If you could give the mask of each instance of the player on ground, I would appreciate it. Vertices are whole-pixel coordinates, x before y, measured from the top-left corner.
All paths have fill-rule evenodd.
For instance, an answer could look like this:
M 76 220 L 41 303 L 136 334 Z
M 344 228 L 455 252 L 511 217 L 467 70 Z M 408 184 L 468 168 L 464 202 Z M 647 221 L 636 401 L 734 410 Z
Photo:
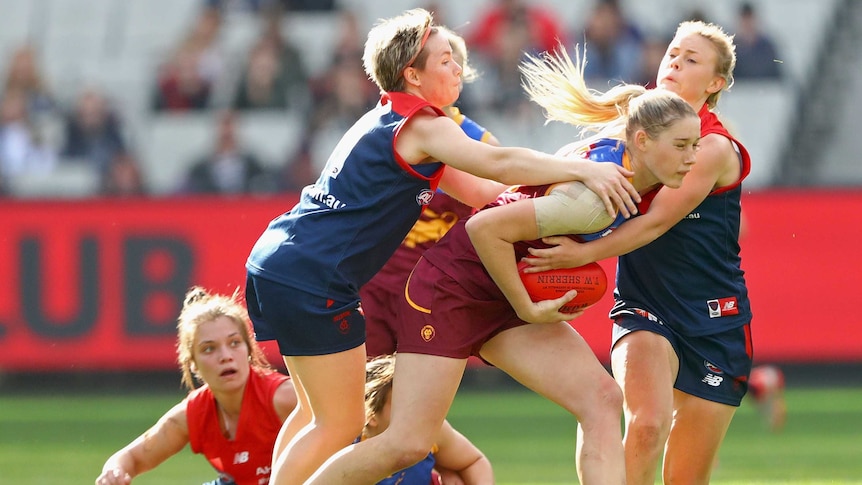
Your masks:
M 154 468 L 190 444 L 192 452 L 203 454 L 220 475 L 213 485 L 257 485 L 268 482 L 272 450 L 283 421 L 295 407 L 296 399 L 291 380 L 270 368 L 250 331 L 245 308 L 233 297 L 208 293 L 197 286 L 188 292 L 178 322 L 178 356 L 184 384 L 191 391 L 187 397 L 164 414 L 154 426 L 108 459 L 94 484 L 99 485 L 129 485 L 134 477 Z M 202 387 L 195 389 L 195 380 L 204 383 Z
M 440 476 L 434 470 L 441 471 L 443 485 L 453 483 L 468 485 L 492 485 L 494 481 L 493 470 L 490 462 L 478 448 L 445 420 L 434 445 L 423 460 L 382 480 L 378 485 L 439 485 Z M 391 420 L 391 393 L 395 364 L 395 355 L 380 355 L 367 363 L 367 375 L 365 395 L 366 413 L 366 424 L 360 440 L 371 438 L 380 434 L 388 427 Z

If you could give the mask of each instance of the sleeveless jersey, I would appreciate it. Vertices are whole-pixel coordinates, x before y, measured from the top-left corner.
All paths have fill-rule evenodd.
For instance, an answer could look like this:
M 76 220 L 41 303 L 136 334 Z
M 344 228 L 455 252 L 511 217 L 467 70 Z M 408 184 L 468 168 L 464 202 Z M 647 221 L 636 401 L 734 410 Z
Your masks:
M 616 303 L 611 313 L 612 318 L 617 312 L 639 308 L 656 314 L 665 323 L 682 335 L 700 336 L 722 332 L 747 324 L 751 319 L 751 310 L 739 253 L 739 242 L 741 182 L 750 173 L 750 157 L 744 146 L 728 133 L 716 116 L 705 105 L 699 114 L 701 118 L 701 136 L 714 133 L 727 137 L 735 146 L 740 158 L 741 175 L 735 184 L 712 191 L 700 205 L 663 235 L 647 245 L 618 258 Z
M 339 142 L 315 184 L 305 187 L 296 206 L 272 221 L 254 246 L 245 267 L 251 274 L 311 293 L 355 299 L 358 289 L 379 270 L 402 241 L 420 215 L 424 206 L 430 202 L 445 167 L 441 162 L 412 166 L 405 162 L 395 151 L 395 140 L 404 124 L 420 110 L 433 110 L 439 117 L 445 114 L 420 98 L 403 93 L 385 93 L 377 106 L 357 121 Z
M 263 373 L 252 369 L 245 387 L 239 421 L 233 441 L 225 438 L 220 429 L 220 420 L 215 398 L 207 385 L 193 391 L 187 399 L 186 410 L 191 450 L 195 453 L 203 454 L 224 480 L 234 482 L 238 485 L 258 485 L 269 481 L 273 448 L 282 423 L 273 406 L 273 398 L 276 390 L 288 377 L 277 372 Z
M 396 285 L 400 294 L 408 275 L 422 254 L 429 248 L 438 242 L 449 229 L 458 221 L 467 217 L 474 212 L 473 208 L 438 190 L 434 197 L 426 207 L 399 247 L 383 267 L 374 277 L 372 282 L 378 282 L 382 285 Z M 451 107 L 455 114 L 452 118 L 470 138 L 478 141 L 487 142 L 490 136 L 489 131 L 468 117 L 462 114 L 456 108 Z

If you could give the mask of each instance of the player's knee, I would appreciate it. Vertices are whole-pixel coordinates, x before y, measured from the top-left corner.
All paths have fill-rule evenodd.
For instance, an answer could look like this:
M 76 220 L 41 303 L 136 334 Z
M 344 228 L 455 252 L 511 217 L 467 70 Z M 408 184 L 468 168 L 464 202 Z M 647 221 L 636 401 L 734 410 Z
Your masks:
M 616 414 L 620 414 L 622 410 L 624 400 L 622 390 L 614 379 L 609 376 L 607 379 L 602 379 L 599 385 L 599 390 L 598 395 L 602 402 L 602 405 Z
M 598 379 L 594 384 L 595 387 L 591 387 L 589 392 L 590 400 L 580 413 L 576 415 L 581 422 L 587 423 L 591 422 L 603 426 L 609 422 L 614 422 L 618 423 L 622 414 L 623 404 L 623 393 L 615 381 L 609 377 L 606 379 Z
M 670 420 L 659 415 L 646 413 L 641 415 L 636 415 L 628 421 L 626 429 L 626 441 L 629 443 L 637 443 L 635 446 L 639 449 L 662 449 L 667 438 L 670 428 Z
M 433 445 L 432 441 L 414 433 L 409 435 L 390 433 L 388 430 L 380 436 L 385 438 L 388 446 L 387 452 L 393 461 L 393 471 L 400 470 L 409 467 L 425 458 L 432 449 Z

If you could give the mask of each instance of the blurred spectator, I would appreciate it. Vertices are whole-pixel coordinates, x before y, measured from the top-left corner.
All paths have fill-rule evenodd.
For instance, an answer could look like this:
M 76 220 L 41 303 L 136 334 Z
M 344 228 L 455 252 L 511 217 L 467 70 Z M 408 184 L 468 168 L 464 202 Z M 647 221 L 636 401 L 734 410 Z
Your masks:
M 336 0 L 277 0 L 281 3 L 289 10 L 296 11 L 332 11 L 336 9 Z
M 680 19 L 680 22 L 685 21 L 700 21 L 706 23 L 711 23 L 712 21 L 708 16 L 705 11 L 699 8 L 695 7 Z
M 524 0 L 496 0 L 487 10 L 481 13 L 474 29 L 466 36 L 468 48 L 477 53 L 490 59 L 498 58 L 505 47 L 501 44 L 507 41 L 508 33 L 511 32 L 513 23 L 517 24 L 519 30 L 523 30 L 526 38 L 526 51 L 535 53 L 545 51 L 554 51 L 559 42 L 566 43 L 566 35 L 554 12 Z
M 379 97 L 378 90 L 365 73 L 362 61 L 365 38 L 360 32 L 358 19 L 354 12 L 345 9 L 340 11 L 340 22 L 339 35 L 334 48 L 333 57 L 328 66 L 320 75 L 313 78 L 309 84 L 312 102 L 309 118 L 299 152 L 293 155 L 293 160 L 288 163 L 287 173 L 292 173 L 299 178 L 295 180 L 289 180 L 284 184 L 290 187 L 303 186 L 309 182 L 306 178 L 310 172 L 316 177 L 340 137 L 350 126 L 376 103 Z M 310 163 L 310 167 L 304 167 L 303 163 Z
M 203 0 L 204 8 L 209 9 L 214 9 L 218 10 L 223 14 L 231 12 L 244 12 L 257 14 L 269 7 L 276 1 L 274 0 Z
M 247 62 L 232 103 L 233 108 L 241 110 L 252 109 L 287 109 L 289 87 L 277 52 L 271 44 L 265 43 L 258 43 L 251 50 Z
M 329 69 L 312 83 L 313 108 L 307 128 L 307 138 L 311 141 L 307 148 L 311 150 L 311 157 L 319 172 L 341 135 L 359 118 L 378 101 L 379 92 L 364 72 L 361 58 L 352 56 L 337 59 Z
M 479 18 L 473 29 L 465 35 L 474 63 L 483 74 L 482 84 L 466 87 L 458 105 L 470 111 L 486 108 L 505 112 L 511 115 L 520 116 L 527 112 L 535 111 L 523 94 L 518 67 L 526 53 L 536 55 L 542 52 L 555 50 L 560 42 L 565 42 L 565 33 L 553 12 L 522 0 L 496 0 Z
M 222 75 L 224 61 L 217 42 L 221 24 L 221 12 L 215 8 L 208 7 L 201 10 L 191 31 L 168 61 L 162 65 L 158 74 L 158 83 L 153 106 L 155 110 L 175 111 L 198 110 L 208 108 L 213 87 Z
M 219 114 L 213 152 L 201 159 L 192 166 L 186 178 L 184 192 L 192 194 L 231 194 L 271 192 L 275 184 L 268 175 L 259 161 L 255 156 L 241 147 L 238 137 L 236 114 L 231 111 L 224 111 Z
M 344 8 L 339 10 L 337 14 L 339 22 L 337 38 L 332 51 L 332 56 L 329 62 L 330 66 L 336 65 L 344 59 L 361 59 L 364 52 L 364 45 L 366 38 L 366 33 L 361 25 L 357 13 L 350 9 Z
M 602 85 L 636 81 L 640 75 L 642 50 L 642 40 L 639 31 L 625 18 L 617 0 L 598 0 L 584 25 L 584 46 L 587 62 L 584 69 L 586 81 L 594 85 Z
M 62 157 L 83 159 L 88 162 L 102 174 L 106 172 L 109 164 L 117 154 L 125 149 L 125 144 L 123 136 L 121 122 L 116 112 L 112 109 L 104 95 L 95 88 L 86 88 L 78 98 L 74 110 L 66 116 L 65 125 L 65 143 L 60 153 Z
M 299 50 L 285 39 L 281 32 L 280 16 L 268 15 L 263 20 L 265 27 L 263 34 L 251 50 L 231 105 L 236 109 L 283 109 L 300 107 L 308 96 L 308 78 Z
M 315 162 L 312 157 L 312 138 L 307 136 L 303 136 L 301 145 L 296 152 L 290 155 L 280 174 L 280 189 L 286 191 L 299 191 L 304 187 L 314 182 L 320 173 L 320 164 Z
M 433 16 L 435 24 L 440 25 L 449 26 L 449 28 L 456 28 L 456 26 L 450 26 L 447 20 L 446 10 L 445 6 L 439 1 L 431 0 L 421 7 L 430 12 Z
M 5 92 L 0 103 L 0 178 L 8 181 L 17 175 L 35 173 L 50 173 L 56 165 L 56 151 L 44 141 L 41 133 L 36 129 L 31 121 L 27 108 L 28 94 L 16 88 Z
M 45 81 L 40 68 L 34 47 L 30 45 L 23 45 L 14 51 L 9 62 L 3 92 L 18 91 L 24 94 L 26 99 L 26 110 L 29 117 L 53 111 L 55 107 L 55 101 Z
M 330 11 L 335 9 L 335 0 L 205 0 L 205 5 L 209 7 L 214 7 L 226 11 L 230 10 L 237 11 L 260 12 L 273 7 L 285 10 L 296 11 Z
M 146 191 L 142 175 L 138 161 L 130 152 L 123 150 L 116 153 L 109 163 L 101 181 L 101 194 L 110 197 L 137 197 L 146 195 Z
M 656 87 L 656 74 L 663 58 L 670 40 L 655 36 L 648 36 L 644 38 L 642 45 L 641 59 L 639 65 L 639 70 L 633 82 L 644 86 L 651 89 Z
M 781 75 L 779 66 L 777 50 L 772 39 L 761 30 L 759 19 L 753 6 L 749 3 L 743 3 L 740 8 L 738 14 L 737 31 L 734 38 L 737 58 L 734 74 L 735 79 L 779 79 Z

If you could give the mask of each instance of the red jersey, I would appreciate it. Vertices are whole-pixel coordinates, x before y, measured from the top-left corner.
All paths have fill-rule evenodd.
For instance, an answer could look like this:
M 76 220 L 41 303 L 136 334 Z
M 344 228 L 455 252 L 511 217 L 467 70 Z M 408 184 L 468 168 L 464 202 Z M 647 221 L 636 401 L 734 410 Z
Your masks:
M 192 392 L 187 399 L 186 412 L 191 450 L 195 453 L 203 454 L 223 478 L 232 480 L 238 485 L 264 485 L 269 483 L 273 448 L 282 423 L 273 405 L 275 391 L 288 377 L 277 372 L 264 373 L 252 369 L 245 387 L 237 430 L 233 440 L 226 439 L 221 431 L 220 420 L 215 398 L 207 385 Z

